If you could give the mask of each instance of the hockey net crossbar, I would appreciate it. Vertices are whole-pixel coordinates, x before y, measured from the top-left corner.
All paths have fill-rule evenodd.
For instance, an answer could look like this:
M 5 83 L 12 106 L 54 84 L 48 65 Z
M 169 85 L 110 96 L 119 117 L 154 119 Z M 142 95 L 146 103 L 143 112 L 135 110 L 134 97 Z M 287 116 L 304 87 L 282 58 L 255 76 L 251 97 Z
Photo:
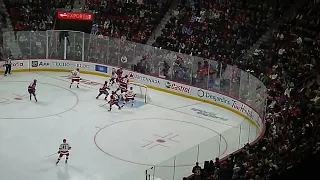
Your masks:
M 148 88 L 147 86 L 143 84 L 130 81 L 129 83 L 129 87 L 133 87 L 133 91 L 136 93 L 136 97 L 139 98 L 143 99 L 145 103 L 150 102 L 150 97 L 148 95 Z

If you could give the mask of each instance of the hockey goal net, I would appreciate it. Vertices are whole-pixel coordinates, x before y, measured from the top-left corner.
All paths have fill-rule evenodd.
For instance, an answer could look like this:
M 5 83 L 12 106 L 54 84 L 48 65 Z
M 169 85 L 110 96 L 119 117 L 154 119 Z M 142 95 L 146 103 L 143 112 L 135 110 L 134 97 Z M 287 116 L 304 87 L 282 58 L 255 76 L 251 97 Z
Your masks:
M 134 91 L 136 95 L 136 99 L 137 98 L 141 99 L 146 103 L 150 102 L 150 98 L 148 94 L 148 87 L 146 85 L 139 83 L 133 82 L 129 82 L 129 88 L 132 87 L 133 87 L 133 91 Z

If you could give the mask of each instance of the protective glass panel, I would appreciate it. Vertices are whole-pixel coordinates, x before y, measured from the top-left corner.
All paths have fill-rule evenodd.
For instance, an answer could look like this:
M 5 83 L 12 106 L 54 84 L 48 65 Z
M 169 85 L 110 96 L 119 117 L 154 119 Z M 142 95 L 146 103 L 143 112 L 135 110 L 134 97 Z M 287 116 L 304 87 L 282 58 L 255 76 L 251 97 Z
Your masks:
M 109 40 L 108 49 L 108 64 L 112 65 L 113 66 L 119 66 L 120 64 L 120 39 L 112 38 L 110 36 Z
M 51 59 L 64 59 L 64 33 L 63 35 L 62 31 L 47 31 L 48 41 L 48 58 Z
M 220 63 L 216 61 L 210 60 L 209 63 L 209 70 L 208 74 L 209 74 L 207 85 L 207 89 L 210 90 L 218 92 L 220 92 L 220 88 L 221 72 L 220 74 L 221 68 L 221 63 Z
M 67 43 L 66 59 L 82 61 L 83 59 L 82 54 L 83 56 L 84 41 L 84 37 L 83 32 L 70 31 L 66 31 L 65 33 L 64 31 L 64 37 L 66 37 Z
M 16 36 L 14 32 L 4 32 L 3 35 L 3 46 L 2 53 L 4 57 L 5 58 L 9 57 L 9 56 L 14 54 L 11 51 L 12 47 L 18 47 L 17 51 L 16 53 L 18 57 L 14 57 L 15 58 L 19 58 L 21 55 L 22 57 L 22 52 L 20 50 L 17 39 L 16 40 Z
M 206 89 L 208 84 L 208 79 L 209 63 L 205 59 L 198 57 L 194 57 L 193 61 L 192 70 L 192 85 L 193 85 L 197 87 L 204 88 Z
M 33 31 L 35 32 L 30 32 L 30 43 L 31 51 L 30 58 L 33 59 L 46 59 L 47 49 L 47 35 L 46 31 Z
M 18 46 L 17 47 L 22 53 L 22 57 L 20 58 L 25 59 L 30 59 L 31 51 L 31 34 L 30 34 L 31 32 L 22 31 L 18 31 L 17 33 L 16 31 L 16 37 Z
M 121 42 L 120 40 L 120 45 L 119 49 L 120 53 L 120 57 L 119 66 L 124 68 L 127 69 L 131 69 L 131 67 L 134 63 L 135 59 L 135 55 L 136 43 L 125 40 L 126 39 L 122 37 Z
M 161 163 L 157 164 L 154 168 L 154 173 L 152 179 L 152 180 L 154 179 L 155 180 L 159 178 L 165 180 L 173 180 L 174 175 L 175 171 L 175 157 L 173 157 Z
M 172 63 L 173 70 L 172 79 L 175 81 L 183 83 L 188 84 L 190 85 L 192 81 L 192 75 L 193 59 L 190 55 L 178 53 L 172 53 L 173 56 L 170 57 L 172 57 L 173 65 Z
M 85 57 L 86 61 L 88 61 L 103 64 L 108 64 L 108 57 L 107 59 L 108 53 L 108 45 L 109 41 L 107 35 L 106 37 L 88 34 L 85 34 Z

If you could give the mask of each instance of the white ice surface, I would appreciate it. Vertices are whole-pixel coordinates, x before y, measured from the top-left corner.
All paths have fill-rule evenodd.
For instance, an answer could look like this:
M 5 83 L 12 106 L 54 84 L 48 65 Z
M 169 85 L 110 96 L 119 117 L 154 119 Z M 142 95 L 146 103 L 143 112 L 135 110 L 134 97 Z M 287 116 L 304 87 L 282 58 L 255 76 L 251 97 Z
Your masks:
M 230 153 L 247 142 L 255 139 L 257 132 L 249 123 L 242 118 L 226 110 L 196 101 L 152 90 L 147 90 L 152 102 L 139 108 L 125 108 L 120 111 L 114 107 L 112 112 L 107 112 L 107 106 L 102 107 L 98 106 L 107 103 L 102 99 L 95 100 L 100 85 L 96 86 L 81 84 L 79 89 L 75 88 L 69 89 L 69 81 L 65 76 L 69 73 L 56 73 L 42 72 L 40 73 L 15 73 L 10 76 L 0 79 L 0 174 L 1 180 L 114 180 L 144 180 L 145 170 L 153 165 L 170 166 L 175 156 L 177 166 L 188 165 L 177 168 L 177 178 L 190 174 L 191 168 L 197 160 L 201 162 L 217 156 L 222 156 Z M 71 146 L 69 163 L 65 165 L 62 160 L 59 165 L 55 166 L 56 155 L 46 158 L 46 156 L 56 152 L 63 138 L 67 138 Z M 37 90 L 38 102 L 29 101 L 27 91 L 27 87 L 34 78 L 38 80 Z M 157 175 L 163 179 L 171 177 L 172 167 L 157 167 Z M 88 75 L 81 75 L 85 79 L 101 83 L 107 79 Z M 216 118 L 201 115 L 191 109 L 193 108 L 203 110 L 215 114 Z M 199 147 L 195 145 L 202 143 Z M 200 154 L 196 156 L 199 149 Z M 162 140 L 166 142 L 157 142 Z

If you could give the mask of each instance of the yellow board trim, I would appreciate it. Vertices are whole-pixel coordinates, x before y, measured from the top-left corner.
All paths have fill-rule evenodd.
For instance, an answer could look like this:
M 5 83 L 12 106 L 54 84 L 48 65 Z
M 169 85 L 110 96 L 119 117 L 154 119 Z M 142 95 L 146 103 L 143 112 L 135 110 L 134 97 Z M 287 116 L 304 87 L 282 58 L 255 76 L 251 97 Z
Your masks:
M 255 127 L 261 131 L 258 125 L 252 120 L 248 117 L 231 108 L 214 102 L 208 101 L 198 98 L 183 94 L 175 92 L 174 92 L 160 88 L 154 86 L 146 85 L 149 88 L 159 91 L 174 95 L 179 96 L 190 99 L 206 103 L 225 109 L 234 113 L 242 117 L 248 121 Z M 30 69 L 13 70 L 13 72 L 37 72 L 41 71 L 60 72 L 70 72 L 70 70 L 66 69 L 55 69 L 47 68 L 49 69 L 42 68 L 44 69 L 39 68 L 39 69 Z M 81 73 L 105 77 L 111 77 L 107 74 L 104 74 L 95 72 L 91 72 L 83 70 L 81 70 Z M 0 71 L 2 73 L 4 73 L 4 71 Z

